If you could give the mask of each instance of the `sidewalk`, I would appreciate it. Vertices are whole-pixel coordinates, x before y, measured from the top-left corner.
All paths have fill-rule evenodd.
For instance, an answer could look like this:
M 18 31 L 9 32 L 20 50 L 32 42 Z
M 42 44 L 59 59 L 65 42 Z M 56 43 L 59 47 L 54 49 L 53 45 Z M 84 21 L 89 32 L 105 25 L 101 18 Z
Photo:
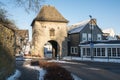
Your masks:
M 31 61 L 30 60 L 26 61 L 21 61 L 23 60 L 19 61 L 16 61 L 16 67 L 21 73 L 21 75 L 19 79 L 17 80 L 38 80 L 39 78 L 38 74 L 39 76 L 39 72 L 37 70 L 33 69 L 32 69 L 25 67 L 25 65 L 30 64 Z

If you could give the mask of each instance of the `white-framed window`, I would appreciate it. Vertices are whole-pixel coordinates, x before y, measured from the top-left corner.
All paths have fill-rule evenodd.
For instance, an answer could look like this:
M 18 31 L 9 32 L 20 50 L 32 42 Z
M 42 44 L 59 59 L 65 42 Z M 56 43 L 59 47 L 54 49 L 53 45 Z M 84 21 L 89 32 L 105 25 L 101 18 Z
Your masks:
M 78 52 L 78 48 L 76 47 L 71 47 L 71 54 L 77 54 Z
M 90 56 L 90 48 L 87 48 L 87 56 Z
M 102 40 L 102 38 L 101 34 L 97 34 L 97 40 Z
M 88 34 L 88 41 L 91 41 L 91 34 Z
M 117 48 L 117 56 L 120 57 L 120 48 Z
M 82 33 L 82 41 L 87 41 L 87 33 Z
M 83 48 L 83 56 L 86 56 L 86 50 L 85 49 L 87 48 Z
M 101 56 L 101 53 L 100 48 L 97 48 L 97 56 Z
M 108 56 L 111 56 L 111 48 L 107 48 Z
M 102 52 L 101 56 L 105 56 L 105 48 L 101 48 L 101 54 Z
M 112 57 L 116 57 L 116 48 L 112 48 Z
M 96 56 L 96 51 L 97 51 L 95 47 L 93 50 L 93 55 Z

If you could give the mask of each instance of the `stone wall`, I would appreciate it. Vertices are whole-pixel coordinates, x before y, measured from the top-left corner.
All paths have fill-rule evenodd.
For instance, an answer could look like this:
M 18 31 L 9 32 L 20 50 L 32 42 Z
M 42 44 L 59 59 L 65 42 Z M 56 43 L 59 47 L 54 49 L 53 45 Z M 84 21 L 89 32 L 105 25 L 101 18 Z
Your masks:
M 65 38 L 67 37 L 67 27 L 66 26 L 67 24 L 66 23 L 61 23 L 61 22 L 42 22 L 42 21 L 40 22 L 40 21 L 35 21 L 35 23 L 32 30 L 33 30 L 33 36 L 32 36 L 33 37 L 33 46 L 34 48 L 32 53 L 36 55 L 40 55 L 40 57 L 44 57 L 44 52 L 43 51 L 44 51 L 44 45 L 45 45 L 45 43 L 47 43 L 48 41 L 53 40 L 57 42 L 60 48 L 59 52 L 60 56 L 62 56 L 62 54 L 65 54 L 61 52 L 65 52 L 65 53 L 67 52 L 67 48 L 64 45 L 66 44 L 67 47 L 67 43 L 65 41 L 66 39 Z M 51 29 L 54 29 L 55 35 L 54 36 L 50 36 L 50 31 Z M 65 44 L 64 45 L 62 45 L 63 41 Z M 62 51 L 63 50 L 63 48 L 62 48 L 64 46 L 64 51 Z
M 7 25 L 0 24 L 0 80 L 5 80 L 6 78 L 7 77 L 13 73 L 15 69 L 15 63 L 14 50 L 15 48 L 14 47 L 15 43 L 14 30 L 10 29 L 11 28 Z

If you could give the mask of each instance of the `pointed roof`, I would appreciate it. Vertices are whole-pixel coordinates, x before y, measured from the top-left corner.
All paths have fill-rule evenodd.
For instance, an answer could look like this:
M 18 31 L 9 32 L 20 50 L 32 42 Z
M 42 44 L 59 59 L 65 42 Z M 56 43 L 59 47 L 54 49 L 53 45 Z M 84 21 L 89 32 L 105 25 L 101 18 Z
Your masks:
M 69 25 L 68 32 L 70 34 L 74 33 L 78 33 L 83 29 L 85 29 L 83 28 L 87 26 L 86 25 L 91 23 L 92 21 L 92 25 L 97 25 L 96 20 L 95 18 L 91 18 L 93 19 L 88 19 L 80 22 L 72 25 L 70 27 Z M 100 28 L 98 29 L 102 30 Z M 103 31 L 101 31 L 101 32 L 102 32 Z
M 78 33 L 90 22 L 90 18 L 89 20 L 85 20 L 78 23 L 74 24 L 73 25 L 69 27 L 69 34 L 76 33 Z
M 46 21 L 59 22 L 63 22 L 67 23 L 69 21 L 63 17 L 57 10 L 54 6 L 46 5 L 44 5 L 41 9 L 39 13 L 35 19 L 34 19 L 32 23 L 33 25 L 34 21 L 38 20 L 39 21 Z

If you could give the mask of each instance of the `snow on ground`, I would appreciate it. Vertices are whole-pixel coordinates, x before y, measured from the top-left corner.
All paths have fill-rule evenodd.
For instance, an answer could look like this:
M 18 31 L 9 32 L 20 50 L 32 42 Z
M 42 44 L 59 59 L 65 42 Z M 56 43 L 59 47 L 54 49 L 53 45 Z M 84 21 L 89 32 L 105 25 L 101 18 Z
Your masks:
M 109 59 L 105 58 L 107 59 L 99 58 L 92 58 L 94 59 L 88 58 L 83 57 L 85 58 L 78 57 L 74 57 L 68 56 L 66 57 L 64 57 L 63 60 L 72 60 L 85 61 L 90 61 L 103 62 L 107 62 L 120 63 L 120 59 Z
M 73 74 L 70 74 L 73 76 L 74 80 L 83 80 L 81 79 L 77 76 Z
M 45 69 L 38 67 L 40 66 L 32 66 L 29 64 L 25 65 L 25 67 L 32 69 L 34 69 L 38 71 L 39 71 L 39 80 L 44 80 L 44 76 L 46 72 L 46 70 L 43 70 Z
M 29 64 L 27 65 L 25 65 L 25 67 L 37 70 L 39 71 L 39 80 L 44 80 L 44 76 L 46 72 L 46 70 L 43 70 L 45 69 L 38 67 L 40 66 L 32 66 Z M 73 76 L 74 80 L 83 80 L 81 79 L 77 76 L 73 74 L 70 74 Z M 61 61 L 55 60 L 51 60 L 48 62 L 55 62 L 68 63 L 65 61 Z
M 63 63 L 71 63 L 73 62 L 69 62 L 58 60 L 50 60 L 46 62 L 52 62 Z
M 22 60 L 23 61 L 31 60 L 33 59 L 21 57 L 16 57 L 17 62 L 18 61 Z
M 61 60 L 50 60 L 46 62 L 53 62 L 60 63 L 64 63 L 75 64 L 79 64 L 75 62 L 69 62 Z M 80 64 L 82 64 L 81 62 Z
M 40 66 L 32 66 L 29 64 L 23 66 L 25 66 L 25 67 L 39 71 L 39 80 L 44 80 L 44 76 L 46 72 L 46 70 L 43 70 L 45 69 L 38 67 Z M 70 62 L 57 60 L 50 60 L 47 62 L 55 62 L 60 63 L 64 63 L 77 64 L 74 62 Z M 27 60 L 32 60 L 27 58 L 22 57 L 18 57 L 15 59 L 19 61 L 20 60 L 26 61 Z M 73 74 L 70 74 L 73 76 L 74 80 L 83 80 L 81 79 L 77 76 Z M 9 78 L 11 79 L 6 79 L 9 80 L 15 80 L 17 79 Z M 19 75 L 19 77 L 20 77 L 20 76 Z M 18 77 L 17 76 L 17 78 L 18 78 Z
M 18 70 L 16 70 L 14 74 L 7 78 L 7 80 L 16 80 L 21 76 L 21 72 Z

